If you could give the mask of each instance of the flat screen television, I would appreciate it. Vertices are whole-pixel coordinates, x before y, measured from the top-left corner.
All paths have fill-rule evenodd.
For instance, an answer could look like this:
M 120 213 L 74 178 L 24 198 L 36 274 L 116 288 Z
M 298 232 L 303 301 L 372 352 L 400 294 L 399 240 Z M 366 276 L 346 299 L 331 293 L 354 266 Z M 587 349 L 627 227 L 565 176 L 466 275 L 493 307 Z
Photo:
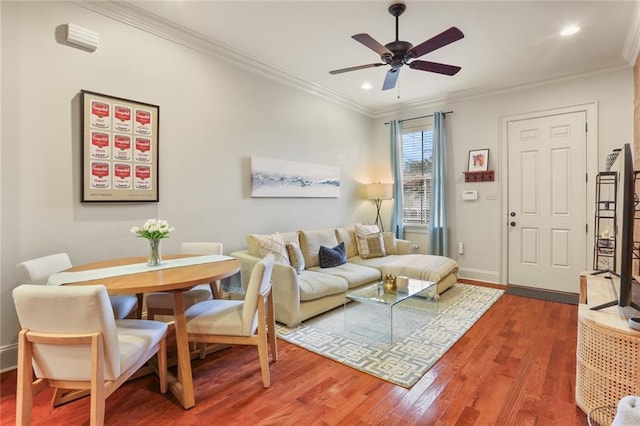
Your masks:
M 620 207 L 617 211 L 617 231 L 616 238 L 619 239 L 616 244 L 619 249 L 617 256 L 619 260 L 619 269 L 620 287 L 618 299 L 590 309 L 596 310 L 616 305 L 623 307 L 628 306 L 632 306 L 640 311 L 640 307 L 633 300 L 634 279 L 633 274 L 634 246 L 634 227 L 636 206 L 635 177 L 632 153 L 630 144 L 625 144 L 622 151 L 622 155 L 617 159 L 622 161 L 618 168 L 620 174 L 619 197 Z

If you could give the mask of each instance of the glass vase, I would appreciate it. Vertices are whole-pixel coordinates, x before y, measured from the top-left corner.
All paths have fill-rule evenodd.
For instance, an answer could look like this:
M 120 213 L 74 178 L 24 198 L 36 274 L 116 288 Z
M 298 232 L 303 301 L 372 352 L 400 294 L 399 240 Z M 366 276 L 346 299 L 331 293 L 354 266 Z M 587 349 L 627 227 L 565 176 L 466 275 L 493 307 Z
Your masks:
M 160 240 L 149 240 L 148 263 L 147 261 L 148 266 L 152 267 L 159 266 L 162 264 L 160 244 Z

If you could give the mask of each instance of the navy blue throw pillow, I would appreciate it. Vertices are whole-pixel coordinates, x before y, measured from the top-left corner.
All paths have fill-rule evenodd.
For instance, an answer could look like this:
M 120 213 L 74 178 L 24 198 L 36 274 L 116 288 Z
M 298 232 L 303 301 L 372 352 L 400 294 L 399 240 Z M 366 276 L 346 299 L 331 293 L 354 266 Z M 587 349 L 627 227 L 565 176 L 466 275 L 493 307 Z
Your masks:
M 324 246 L 320 246 L 319 255 L 319 260 L 321 268 L 328 268 L 338 266 L 346 263 L 346 251 L 345 246 L 343 241 L 340 244 L 333 248 L 329 248 Z

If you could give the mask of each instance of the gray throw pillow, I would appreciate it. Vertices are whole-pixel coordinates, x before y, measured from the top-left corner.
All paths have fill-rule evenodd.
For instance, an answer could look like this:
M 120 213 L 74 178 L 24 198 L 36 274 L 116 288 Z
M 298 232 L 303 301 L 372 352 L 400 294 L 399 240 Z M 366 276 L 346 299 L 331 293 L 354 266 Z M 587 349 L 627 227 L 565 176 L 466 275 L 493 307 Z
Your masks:
M 304 257 L 297 243 L 291 242 L 287 242 L 286 247 L 288 254 L 289 260 L 292 267 L 293 267 L 297 274 L 300 274 L 305 268 L 305 262 Z

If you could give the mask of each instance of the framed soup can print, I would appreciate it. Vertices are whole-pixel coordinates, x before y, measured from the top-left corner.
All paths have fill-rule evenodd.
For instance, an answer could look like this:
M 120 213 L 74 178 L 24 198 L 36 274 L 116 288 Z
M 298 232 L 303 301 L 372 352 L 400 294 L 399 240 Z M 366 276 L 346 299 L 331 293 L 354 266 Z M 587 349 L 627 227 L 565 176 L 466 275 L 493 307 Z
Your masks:
M 159 202 L 159 106 L 147 103 L 81 90 L 82 172 L 82 202 Z

